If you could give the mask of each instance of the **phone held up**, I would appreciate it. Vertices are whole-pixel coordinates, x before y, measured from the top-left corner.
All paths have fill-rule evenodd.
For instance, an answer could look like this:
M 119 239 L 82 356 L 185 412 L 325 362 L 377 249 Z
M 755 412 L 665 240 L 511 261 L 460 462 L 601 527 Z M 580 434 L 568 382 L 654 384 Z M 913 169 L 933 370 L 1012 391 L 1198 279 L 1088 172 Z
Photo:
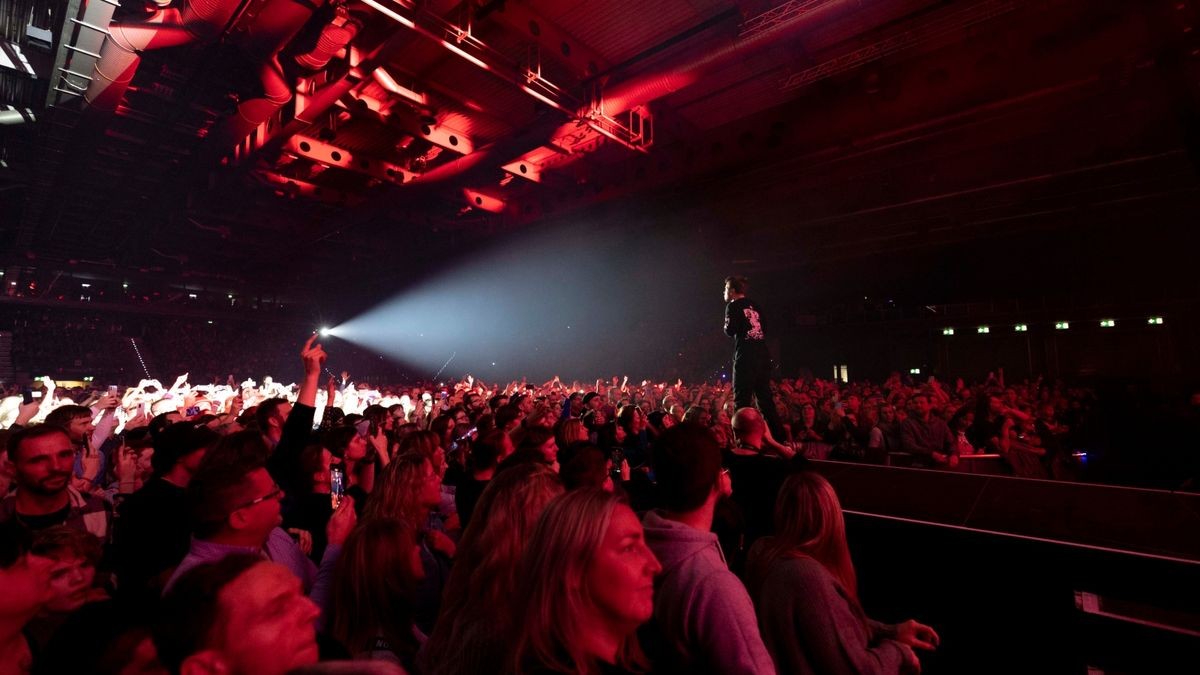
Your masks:
M 330 475 L 331 503 L 334 510 L 338 508 L 345 493 L 345 482 L 343 469 L 335 466 L 331 468 Z

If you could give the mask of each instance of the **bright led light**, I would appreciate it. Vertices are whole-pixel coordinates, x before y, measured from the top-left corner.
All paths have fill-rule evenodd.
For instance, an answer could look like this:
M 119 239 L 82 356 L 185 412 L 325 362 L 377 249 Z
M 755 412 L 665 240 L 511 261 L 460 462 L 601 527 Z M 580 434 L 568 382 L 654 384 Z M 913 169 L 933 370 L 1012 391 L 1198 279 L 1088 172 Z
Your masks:
M 1105 319 L 1100 321 L 1100 327 L 1115 327 L 1115 320 L 1111 319 Z
M 1163 317 L 1152 317 L 1148 319 L 1148 324 L 1153 325 L 1163 325 Z
M 198 297 L 197 295 L 193 293 L 189 293 L 188 296 L 191 299 L 195 299 Z
M 1014 330 L 1017 332 L 1027 332 L 1028 328 L 1027 324 L 1022 323 L 1014 325 Z
M 382 5 L 374 0 L 363 0 L 364 3 L 372 7 L 396 21 L 410 28 L 416 28 L 415 23 L 410 19 Z
M 1055 322 L 1055 329 L 1060 330 L 1068 330 L 1070 326 L 1068 321 Z
M 977 333 L 982 334 L 986 334 L 990 333 L 990 327 L 985 325 L 977 327 Z
M 322 336 L 329 336 L 331 333 L 331 329 L 328 327 L 321 327 L 319 330 L 319 334 Z
M 942 332 L 942 334 L 947 336 L 951 336 L 955 334 L 955 330 L 952 328 L 944 328 Z
M 910 368 L 908 373 L 915 375 L 919 375 L 921 371 L 920 372 L 920 368 Z
M 488 70 L 490 70 L 490 65 L 454 44 L 442 39 L 441 44 L 451 51 L 481 68 Z

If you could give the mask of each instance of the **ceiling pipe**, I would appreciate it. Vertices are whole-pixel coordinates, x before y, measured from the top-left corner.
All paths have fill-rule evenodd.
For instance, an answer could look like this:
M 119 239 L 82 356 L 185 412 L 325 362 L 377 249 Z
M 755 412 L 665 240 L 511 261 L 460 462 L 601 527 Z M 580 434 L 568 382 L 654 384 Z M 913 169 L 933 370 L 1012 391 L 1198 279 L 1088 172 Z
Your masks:
M 35 114 L 28 108 L 19 108 L 9 105 L 2 105 L 0 108 L 0 126 L 17 125 L 33 122 L 36 120 Z
M 236 113 L 223 121 L 213 134 L 212 146 L 221 151 L 237 144 L 256 128 L 268 120 L 293 97 L 293 86 L 286 78 L 278 58 L 279 52 L 289 43 L 324 4 L 325 0 L 311 0 L 303 3 L 296 0 L 268 0 L 236 38 L 242 49 L 257 66 L 262 90 L 262 95 L 244 99 L 239 104 Z
M 334 16 L 331 20 L 323 29 L 314 48 L 309 52 L 295 56 L 296 63 L 303 68 L 310 71 L 318 71 L 326 67 L 335 55 L 349 44 L 354 38 L 362 27 L 362 23 L 350 15 L 348 10 L 343 5 L 338 7 Z
M 755 50 L 764 48 L 818 23 L 862 6 L 862 0 L 811 0 L 809 10 L 799 12 L 772 28 L 756 31 L 746 38 L 731 43 L 719 49 L 707 51 L 696 60 L 671 66 L 661 71 L 630 79 L 611 88 L 603 97 L 604 114 L 611 117 L 639 105 L 644 105 L 698 81 L 707 74 Z M 548 133 L 523 133 L 523 143 L 498 142 L 438 167 L 422 175 L 415 183 L 419 184 L 443 182 L 454 177 L 469 178 L 472 173 L 518 157 L 544 144 L 557 133 L 575 126 L 573 121 Z M 585 109 L 578 112 L 581 117 L 589 116 L 592 111 Z
M 303 110 L 298 111 L 292 120 L 285 125 L 280 125 L 272 132 L 257 150 L 268 155 L 280 150 L 288 138 L 303 131 L 320 120 L 322 115 L 342 97 L 361 83 L 363 79 L 356 73 L 368 73 L 385 63 L 405 45 L 406 32 L 396 29 L 384 41 L 363 55 L 362 60 L 356 64 L 338 80 L 328 83 L 306 100 Z
M 140 54 L 145 51 L 211 41 L 224 32 L 246 0 L 191 0 L 181 9 L 170 8 L 157 11 L 144 22 L 110 24 L 97 61 L 93 69 L 93 77 L 84 96 L 85 104 L 92 110 L 98 112 L 113 112 L 120 103 L 140 64 Z

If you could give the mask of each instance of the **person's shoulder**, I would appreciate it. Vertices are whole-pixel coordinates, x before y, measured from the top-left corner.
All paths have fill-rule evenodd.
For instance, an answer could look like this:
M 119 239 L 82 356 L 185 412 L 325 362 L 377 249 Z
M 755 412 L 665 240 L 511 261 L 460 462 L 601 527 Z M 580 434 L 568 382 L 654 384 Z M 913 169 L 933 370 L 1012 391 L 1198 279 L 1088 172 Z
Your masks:
M 833 580 L 832 576 L 818 560 L 808 556 L 797 556 L 793 557 L 781 557 L 772 564 L 772 572 L 791 585 L 812 588 L 819 586 L 830 585 Z

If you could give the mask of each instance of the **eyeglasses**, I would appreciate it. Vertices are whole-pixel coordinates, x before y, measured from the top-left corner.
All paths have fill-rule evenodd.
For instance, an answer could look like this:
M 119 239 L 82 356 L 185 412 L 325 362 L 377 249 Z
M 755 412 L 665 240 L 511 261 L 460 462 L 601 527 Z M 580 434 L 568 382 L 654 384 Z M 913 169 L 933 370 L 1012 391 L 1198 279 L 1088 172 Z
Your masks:
M 233 511 L 251 507 L 268 500 L 277 499 L 282 495 L 283 491 L 278 485 L 275 485 L 273 490 L 266 494 L 251 501 L 242 504 L 235 507 Z

